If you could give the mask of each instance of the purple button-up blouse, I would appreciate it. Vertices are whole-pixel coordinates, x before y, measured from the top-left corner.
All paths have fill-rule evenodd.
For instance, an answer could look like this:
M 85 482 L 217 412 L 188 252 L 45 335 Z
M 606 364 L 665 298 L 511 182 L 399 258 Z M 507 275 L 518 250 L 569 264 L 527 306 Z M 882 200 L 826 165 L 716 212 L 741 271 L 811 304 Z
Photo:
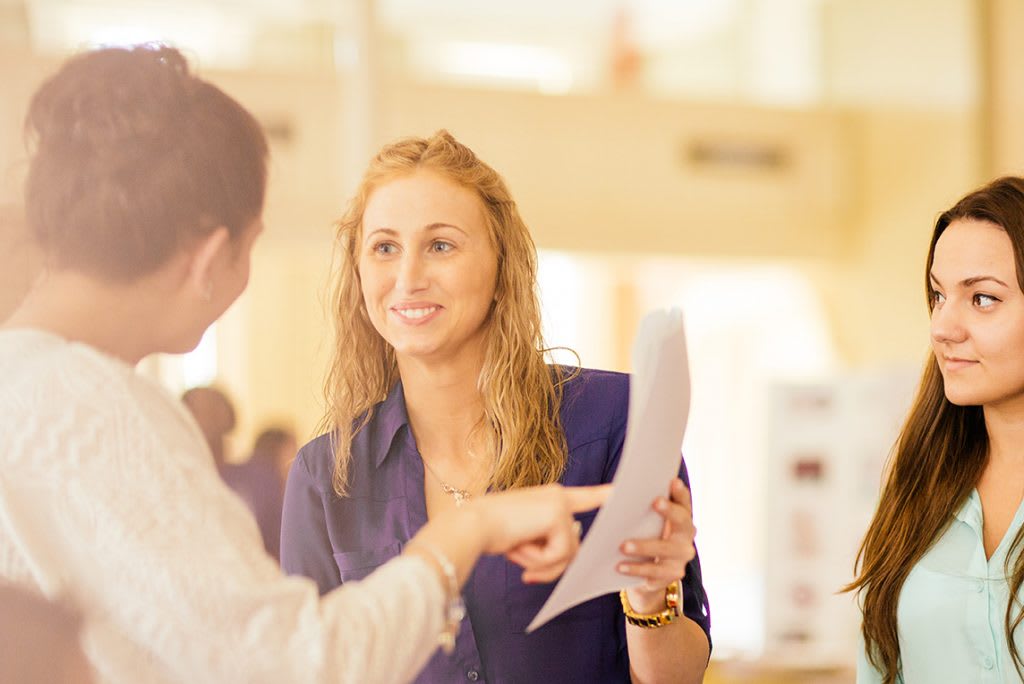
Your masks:
M 307 576 L 317 581 L 322 594 L 346 581 L 360 579 L 397 554 L 427 520 L 424 490 L 424 467 L 409 426 L 401 383 L 375 409 L 370 422 L 353 438 L 348 497 L 340 498 L 332 490 L 333 454 L 328 434 L 317 438 L 301 449 L 289 474 L 282 522 L 281 561 L 285 572 Z M 521 568 L 500 557 L 482 557 L 463 589 L 468 614 L 461 627 L 452 656 L 438 651 L 415 681 L 432 683 L 470 681 L 497 684 L 544 682 L 630 682 L 624 619 L 617 594 L 602 596 L 571 609 L 530 635 L 524 631 L 555 585 L 525 585 L 520 580 Z M 629 375 L 585 369 L 565 386 L 560 415 L 570 454 L 562 482 L 566 485 L 589 485 L 611 482 L 622 451 L 626 429 Z M 692 559 L 683 580 L 685 615 L 701 626 L 710 639 L 709 605 L 701 578 L 699 558 Z M 585 535 L 596 513 L 579 514 Z M 681 460 L 679 475 L 689 485 L 685 464 Z

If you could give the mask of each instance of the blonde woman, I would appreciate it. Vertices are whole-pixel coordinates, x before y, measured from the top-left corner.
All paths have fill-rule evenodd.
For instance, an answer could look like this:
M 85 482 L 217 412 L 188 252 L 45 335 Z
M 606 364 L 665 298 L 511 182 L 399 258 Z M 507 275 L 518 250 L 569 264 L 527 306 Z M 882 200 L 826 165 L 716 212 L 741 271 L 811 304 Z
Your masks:
M 546 580 L 557 576 L 577 548 L 571 512 L 599 504 L 603 491 L 538 488 L 480 498 L 470 507 L 438 515 L 413 538 L 401 554 L 363 582 L 320 596 L 312 581 L 284 577 L 265 550 L 249 510 L 221 482 L 211 453 L 195 421 L 179 401 L 135 371 L 135 363 L 152 352 L 188 352 L 247 285 L 251 247 L 260 234 L 268 146 L 256 119 L 222 91 L 193 75 L 179 52 L 160 47 L 100 50 L 73 58 L 33 96 L 27 123 L 35 144 L 25 199 L 31 226 L 47 257 L 47 272 L 0 331 L 0 578 L 27 591 L 67 601 L 81 614 L 84 650 L 95 682 L 196 683 L 402 682 L 412 679 L 459 617 L 459 588 L 480 554 L 510 554 Z
M 338 333 L 333 366 L 326 384 L 330 408 L 327 433 L 301 449 L 289 475 L 282 532 L 282 564 L 288 572 L 311 576 L 324 592 L 359 579 L 400 552 L 424 524 L 481 498 L 485 493 L 553 483 L 596 484 L 611 480 L 624 442 L 629 376 L 592 370 L 573 370 L 545 364 L 536 294 L 536 257 L 532 240 L 501 177 L 444 130 L 428 139 L 410 138 L 385 147 L 373 161 L 339 228 L 341 259 L 334 302 Z M 601 597 L 574 608 L 531 635 L 523 631 L 553 588 L 536 570 L 523 572 L 500 557 L 483 559 L 463 589 L 467 611 L 451 653 L 438 653 L 416 681 L 565 682 L 700 681 L 710 652 L 708 607 L 700 576 L 684 465 L 680 462 L 680 478 L 653 505 L 664 516 L 664 533 L 657 539 L 624 540 L 622 574 L 646 581 L 624 593 L 629 619 L 618 596 Z M 580 518 L 585 533 L 593 517 Z

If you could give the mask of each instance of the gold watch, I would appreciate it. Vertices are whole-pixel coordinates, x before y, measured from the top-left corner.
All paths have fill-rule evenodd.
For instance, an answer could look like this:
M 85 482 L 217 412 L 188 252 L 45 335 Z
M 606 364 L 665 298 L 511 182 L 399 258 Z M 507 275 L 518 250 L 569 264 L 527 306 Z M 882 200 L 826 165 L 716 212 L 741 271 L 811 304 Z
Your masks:
M 620 598 L 626 621 L 630 624 L 643 628 L 658 628 L 674 622 L 681 614 L 682 591 L 681 580 L 677 579 L 666 588 L 665 597 L 666 608 L 656 613 L 648 614 L 639 614 L 633 610 L 629 602 L 626 590 L 620 590 Z

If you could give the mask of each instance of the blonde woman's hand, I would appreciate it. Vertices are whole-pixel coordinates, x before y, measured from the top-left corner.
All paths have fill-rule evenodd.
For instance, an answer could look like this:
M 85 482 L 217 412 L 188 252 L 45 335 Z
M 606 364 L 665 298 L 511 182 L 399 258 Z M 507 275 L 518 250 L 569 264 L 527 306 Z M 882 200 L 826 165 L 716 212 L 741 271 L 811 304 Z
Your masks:
M 689 490 L 678 477 L 670 484 L 670 498 L 657 497 L 651 506 L 664 520 L 661 534 L 656 538 L 626 540 L 621 546 L 621 551 L 627 556 L 627 560 L 620 563 L 617 568 L 622 574 L 643 579 L 645 583 L 627 590 L 631 606 L 642 612 L 663 607 L 666 586 L 685 575 L 686 566 L 696 555 L 694 540 L 696 532 L 692 518 L 692 505 Z
M 484 553 L 501 554 L 524 568 L 522 579 L 527 583 L 551 582 L 559 576 L 574 556 L 579 546 L 579 532 L 572 514 L 596 508 L 604 502 L 611 490 L 611 485 L 583 487 L 565 487 L 556 484 L 485 495 L 473 502 L 483 522 L 485 533 Z

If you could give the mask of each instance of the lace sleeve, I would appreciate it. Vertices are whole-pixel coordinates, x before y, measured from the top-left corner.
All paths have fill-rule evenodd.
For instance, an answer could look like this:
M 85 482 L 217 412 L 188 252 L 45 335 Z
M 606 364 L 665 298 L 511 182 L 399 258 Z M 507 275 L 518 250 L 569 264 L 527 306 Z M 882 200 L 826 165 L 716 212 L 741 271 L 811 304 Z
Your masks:
M 422 559 L 398 557 L 361 582 L 348 584 L 320 599 L 314 582 L 299 578 L 285 578 L 263 550 L 257 526 L 242 503 L 221 482 L 194 435 L 165 416 L 155 423 L 145 410 L 148 397 L 133 397 L 143 411 L 65 407 L 20 449 L 21 457 L 0 475 L 0 517 L 39 587 L 48 595 L 64 594 L 78 603 L 86 617 L 85 648 L 104 681 L 274 682 L 395 682 L 411 680 L 432 653 L 442 624 L 444 592 L 438 577 Z

